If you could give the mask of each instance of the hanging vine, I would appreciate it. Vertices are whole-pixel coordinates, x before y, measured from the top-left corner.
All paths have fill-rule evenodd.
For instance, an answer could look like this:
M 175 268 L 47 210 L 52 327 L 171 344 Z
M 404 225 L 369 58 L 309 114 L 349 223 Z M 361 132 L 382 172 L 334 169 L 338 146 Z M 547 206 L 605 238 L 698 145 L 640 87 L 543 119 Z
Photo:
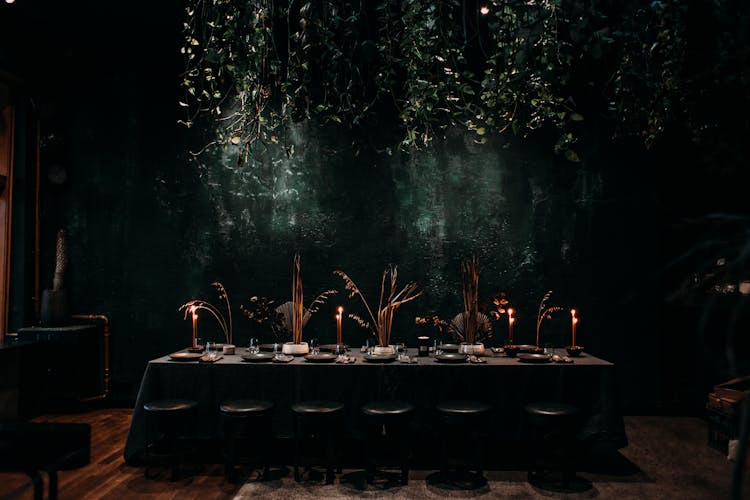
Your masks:
M 249 160 L 259 145 L 279 144 L 292 156 L 294 147 L 285 136 L 291 124 L 308 121 L 353 131 L 355 151 L 360 147 L 356 135 L 371 137 L 366 131 L 400 129 L 402 150 L 423 147 L 456 125 L 473 132 L 476 143 L 486 143 L 489 136 L 511 133 L 525 137 L 540 130 L 554 131 L 553 149 L 573 162 L 582 159 L 578 141 L 587 131 L 606 123 L 614 138 L 637 137 L 646 148 L 655 144 L 671 122 L 683 122 L 700 131 L 701 121 L 685 115 L 690 99 L 698 97 L 684 66 L 687 43 L 685 2 L 666 0 L 645 3 L 635 0 L 625 2 L 560 0 L 390 0 L 362 1 L 186 0 L 182 53 L 187 64 L 182 84 L 186 114 L 183 124 L 209 130 L 208 147 L 235 148 L 239 164 Z M 375 148 L 391 152 L 393 144 L 378 144 Z

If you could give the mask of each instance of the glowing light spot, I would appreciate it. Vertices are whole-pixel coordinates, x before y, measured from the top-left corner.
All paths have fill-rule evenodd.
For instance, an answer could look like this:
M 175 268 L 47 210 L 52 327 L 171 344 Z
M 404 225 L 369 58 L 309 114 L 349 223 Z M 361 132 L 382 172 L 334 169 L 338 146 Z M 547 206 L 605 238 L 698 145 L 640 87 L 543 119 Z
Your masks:
M 480 12 L 482 15 L 486 15 L 489 14 L 490 10 L 489 6 L 485 4 L 480 7 Z

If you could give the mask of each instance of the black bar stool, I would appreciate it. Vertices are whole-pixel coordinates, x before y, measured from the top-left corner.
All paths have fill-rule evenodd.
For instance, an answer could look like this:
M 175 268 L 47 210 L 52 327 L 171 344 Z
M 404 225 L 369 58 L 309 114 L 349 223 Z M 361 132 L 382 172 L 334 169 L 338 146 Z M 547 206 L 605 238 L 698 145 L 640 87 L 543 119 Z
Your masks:
M 223 456 L 227 481 L 233 482 L 236 478 L 235 467 L 241 458 L 249 458 L 245 450 L 250 451 L 262 461 L 263 467 L 262 479 L 268 479 L 270 464 L 270 453 L 273 436 L 271 422 L 271 417 L 274 406 L 273 402 L 262 400 L 239 399 L 226 401 L 219 405 L 223 438 Z
M 464 454 L 464 462 L 456 461 L 456 469 L 464 468 L 469 470 L 473 469 L 481 476 L 484 463 L 483 457 L 484 451 L 484 441 L 481 437 L 481 429 L 485 427 L 485 420 L 489 413 L 491 407 L 484 402 L 463 400 L 455 400 L 438 403 L 436 408 L 440 416 L 441 460 L 441 475 L 447 475 L 449 471 L 449 448 L 452 444 L 458 454 Z
M 528 436 L 528 483 L 540 485 L 549 480 L 549 472 L 557 471 L 562 473 L 562 488 L 569 488 L 571 480 L 575 478 L 576 470 L 576 460 L 575 447 L 577 423 L 579 409 L 571 405 L 553 402 L 540 401 L 527 404 L 524 408 L 529 429 Z
M 188 436 L 190 435 L 190 424 L 193 423 L 198 404 L 196 401 L 181 399 L 167 399 L 148 402 L 143 405 L 146 414 L 147 438 L 144 456 L 145 465 L 144 476 L 149 479 L 149 466 L 166 465 L 171 466 L 172 480 L 176 480 L 185 457 L 193 448 Z
M 341 426 L 343 414 L 344 404 L 337 401 L 314 400 L 295 403 L 291 407 L 294 414 L 295 426 L 294 436 L 295 446 L 294 471 L 295 482 L 301 481 L 299 470 L 303 455 L 308 456 L 315 454 L 316 449 L 320 457 L 320 448 L 324 447 L 323 455 L 326 463 L 326 483 L 331 484 L 334 480 L 333 468 L 335 463 L 339 472 L 342 470 L 339 464 L 339 454 L 336 439 L 341 437 Z
M 367 480 L 369 484 L 373 481 L 376 467 L 379 462 L 379 458 L 387 461 L 391 455 L 390 450 L 396 450 L 396 455 L 401 468 L 401 485 L 408 485 L 409 463 L 411 455 L 411 448 L 409 444 L 409 423 L 415 407 L 411 403 L 399 401 L 382 401 L 367 403 L 360 408 L 366 417 L 365 457 L 367 462 Z

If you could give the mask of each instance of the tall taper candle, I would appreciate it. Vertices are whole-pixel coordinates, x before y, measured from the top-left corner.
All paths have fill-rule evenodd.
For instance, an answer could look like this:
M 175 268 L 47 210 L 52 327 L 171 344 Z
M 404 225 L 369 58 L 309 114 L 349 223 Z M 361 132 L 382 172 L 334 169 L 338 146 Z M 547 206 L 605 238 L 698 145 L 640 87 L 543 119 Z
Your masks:
M 508 332 L 509 344 L 513 345 L 513 327 L 515 320 L 513 316 L 514 311 L 511 307 L 507 310 L 509 323 Z
M 198 317 L 196 307 L 192 305 L 191 309 L 192 323 L 192 347 L 197 347 L 197 321 Z
M 578 321 L 578 319 L 576 316 L 576 311 L 575 309 L 571 309 L 572 325 L 572 346 L 576 346 L 576 329 Z
M 337 344 L 342 344 L 342 325 L 343 307 L 339 306 L 337 310 L 338 314 L 336 315 L 337 323 Z

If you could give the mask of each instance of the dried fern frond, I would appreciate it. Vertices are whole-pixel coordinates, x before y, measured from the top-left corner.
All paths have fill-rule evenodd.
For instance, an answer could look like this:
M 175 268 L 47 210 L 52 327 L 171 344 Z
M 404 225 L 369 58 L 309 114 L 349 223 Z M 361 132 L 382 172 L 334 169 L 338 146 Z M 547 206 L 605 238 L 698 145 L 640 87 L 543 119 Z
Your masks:
M 551 297 L 552 291 L 546 292 L 541 301 L 538 311 L 536 334 L 536 342 L 537 348 L 540 344 L 540 334 L 541 326 L 545 318 L 546 319 L 551 319 L 551 314 L 554 312 L 563 310 L 563 308 L 559 306 L 547 306 L 547 303 Z
M 320 306 L 325 303 L 325 302 L 330 296 L 338 293 L 338 290 L 330 289 L 324 291 L 317 295 L 307 308 L 310 314 L 312 314 L 318 311 Z
M 367 301 L 356 284 L 347 274 L 340 270 L 335 270 L 334 274 L 342 278 L 345 283 L 345 288 L 349 293 L 349 299 L 358 296 L 370 316 L 370 321 L 365 321 L 355 315 L 348 316 L 372 331 L 377 336 L 380 347 L 389 345 L 394 313 L 402 305 L 420 296 L 422 292 L 417 290 L 417 284 L 412 282 L 407 284 L 399 291 L 397 285 L 397 268 L 391 265 L 382 273 L 381 286 L 377 314 L 374 314 Z
M 227 343 L 231 343 L 231 339 L 229 333 L 226 320 L 221 312 L 214 306 L 208 302 L 200 299 L 193 299 L 181 305 L 178 309 L 178 311 L 184 311 L 184 319 L 188 319 L 189 315 L 192 319 L 192 314 L 197 314 L 199 310 L 206 310 L 215 318 L 223 332 Z

